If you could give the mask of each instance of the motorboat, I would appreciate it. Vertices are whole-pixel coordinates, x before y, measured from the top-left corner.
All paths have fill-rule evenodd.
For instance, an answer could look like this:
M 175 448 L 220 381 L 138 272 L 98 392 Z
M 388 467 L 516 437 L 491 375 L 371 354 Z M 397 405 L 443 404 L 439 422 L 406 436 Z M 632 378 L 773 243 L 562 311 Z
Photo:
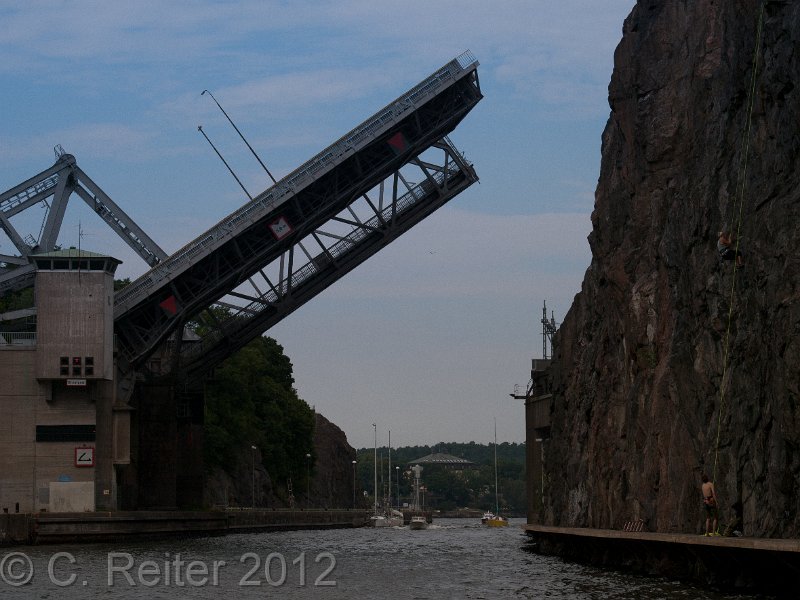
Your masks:
M 508 520 L 504 517 L 496 515 L 493 515 L 485 521 L 484 520 L 484 524 L 489 527 L 507 527 L 509 524 Z

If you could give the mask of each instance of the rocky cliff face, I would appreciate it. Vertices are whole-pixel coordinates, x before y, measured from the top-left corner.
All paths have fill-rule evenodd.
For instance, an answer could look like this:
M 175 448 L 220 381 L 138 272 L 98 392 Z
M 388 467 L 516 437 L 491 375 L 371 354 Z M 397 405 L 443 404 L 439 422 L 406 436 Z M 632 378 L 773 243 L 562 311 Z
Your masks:
M 625 521 L 643 518 L 651 531 L 701 532 L 704 520 L 699 489 L 701 472 L 715 478 L 724 521 L 732 516 L 731 504 L 741 502 L 746 535 L 790 537 L 800 534 L 800 254 L 800 14 L 800 2 L 765 2 L 760 50 L 756 45 L 761 2 L 754 0 L 639 0 L 624 25 L 609 91 L 611 114 L 602 138 L 602 162 L 589 241 L 593 257 L 582 286 L 555 339 L 552 375 L 555 383 L 551 436 L 544 449 L 548 479 L 545 522 L 558 525 L 620 528 Z M 716 250 L 717 232 L 723 228 L 739 231 L 747 267 L 735 272 L 730 261 L 720 265 Z M 755 64 L 752 120 L 747 122 Z
M 269 466 L 263 463 L 260 451 L 252 452 L 250 445 L 243 445 L 228 470 L 216 469 L 206 475 L 204 490 L 204 505 L 210 507 L 216 506 L 285 508 L 290 506 L 332 509 L 351 508 L 353 503 L 353 480 L 352 463 L 357 454 L 347 441 L 346 433 L 319 413 L 315 413 L 314 437 L 313 437 L 315 461 L 309 472 L 310 477 L 306 482 L 306 472 L 295 475 L 293 482 L 293 499 L 291 504 L 283 490 L 276 490 L 268 471 Z M 310 494 L 306 494 L 307 483 Z
M 356 451 L 349 445 L 345 434 L 340 428 L 317 412 L 315 418 L 314 443 L 314 449 L 316 460 L 312 474 L 311 487 L 311 505 L 320 508 L 353 508 L 353 476 L 352 461 L 356 459 Z

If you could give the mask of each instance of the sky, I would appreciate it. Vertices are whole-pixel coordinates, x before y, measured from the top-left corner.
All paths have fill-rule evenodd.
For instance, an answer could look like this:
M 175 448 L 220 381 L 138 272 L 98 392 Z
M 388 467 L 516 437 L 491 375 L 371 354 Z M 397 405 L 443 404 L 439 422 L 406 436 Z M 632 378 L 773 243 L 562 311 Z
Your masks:
M 496 418 L 498 442 L 524 442 L 524 404 L 509 395 L 527 386 L 532 358 L 542 357 L 541 319 L 543 302 L 559 323 L 578 292 L 591 258 L 587 239 L 599 171 L 601 134 L 609 115 L 607 93 L 615 49 L 634 0 L 365 1 L 189 0 L 125 2 L 32 0 L 28 2 L 0 2 L 0 191 L 7 190 L 53 165 L 56 144 L 76 157 L 78 165 L 168 253 L 174 252 L 248 200 L 196 127 L 200 124 L 254 197 L 271 182 L 204 90 L 210 90 L 277 178 L 285 175 L 466 49 L 476 56 L 483 99 L 449 137 L 474 165 L 481 180 L 268 331 L 292 360 L 298 395 L 343 430 L 354 447 L 372 447 L 374 422 L 380 445 L 403 446 L 458 442 L 492 443 Z M 117 277 L 138 277 L 148 269 L 77 196 L 71 198 L 59 240 L 63 246 L 81 246 L 123 259 Z M 37 237 L 42 217 L 30 208 L 12 224 Z M 0 254 L 14 254 L 12 243 L 0 232 Z

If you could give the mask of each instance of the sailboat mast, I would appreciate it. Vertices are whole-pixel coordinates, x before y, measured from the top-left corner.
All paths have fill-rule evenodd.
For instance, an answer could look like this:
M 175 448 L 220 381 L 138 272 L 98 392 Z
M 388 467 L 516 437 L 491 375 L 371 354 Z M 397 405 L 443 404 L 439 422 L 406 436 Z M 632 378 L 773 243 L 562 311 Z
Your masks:
M 374 498 L 374 514 L 377 515 L 378 513 L 377 486 L 377 432 L 376 425 L 377 424 L 373 423 L 374 435 Z
M 499 501 L 498 484 L 497 461 L 497 444 L 496 421 L 496 416 L 494 419 L 494 459 L 495 481 L 496 510 L 495 514 L 499 514 Z
M 391 432 L 389 429 L 388 436 L 388 473 L 387 500 L 388 498 L 387 506 L 391 506 L 391 476 L 392 472 L 391 467 Z

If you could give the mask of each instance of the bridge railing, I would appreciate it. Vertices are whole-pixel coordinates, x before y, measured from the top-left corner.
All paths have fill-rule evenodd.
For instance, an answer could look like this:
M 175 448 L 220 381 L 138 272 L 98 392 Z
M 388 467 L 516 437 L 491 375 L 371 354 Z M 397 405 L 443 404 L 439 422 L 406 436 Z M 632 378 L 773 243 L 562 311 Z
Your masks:
M 406 114 L 432 97 L 445 85 L 463 76 L 478 60 L 468 51 L 458 56 L 371 117 L 283 178 L 254 199 L 235 211 L 199 237 L 183 247 L 138 279 L 117 293 L 115 297 L 115 306 L 119 306 L 145 295 L 160 283 L 192 264 L 194 259 L 220 245 L 224 239 L 231 237 L 245 227 L 266 215 L 300 189 L 338 164 L 342 156 L 359 149 L 392 124 L 402 119 Z
M 13 195 L 6 197 L 0 197 L 0 211 L 4 212 L 12 209 L 33 197 L 41 194 L 55 187 L 58 184 L 59 174 L 54 174 L 41 181 L 35 183 L 21 191 Z
M 26 346 L 30 347 L 36 345 L 36 332 L 0 332 L 0 350 L 12 348 L 10 349 L 18 348 L 21 346 Z

